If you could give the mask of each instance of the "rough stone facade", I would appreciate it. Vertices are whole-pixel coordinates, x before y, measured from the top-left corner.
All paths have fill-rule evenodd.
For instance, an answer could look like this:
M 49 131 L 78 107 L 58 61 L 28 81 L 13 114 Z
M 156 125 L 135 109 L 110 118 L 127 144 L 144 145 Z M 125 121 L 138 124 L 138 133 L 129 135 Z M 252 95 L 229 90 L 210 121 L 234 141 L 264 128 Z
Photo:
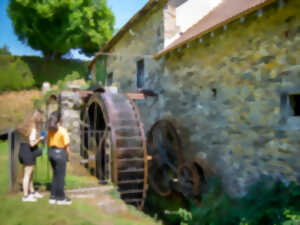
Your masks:
M 113 73 L 113 80 L 124 92 L 137 91 L 136 82 L 136 64 L 138 60 L 143 59 L 143 55 L 152 55 L 164 48 L 164 37 L 163 14 L 161 9 L 156 7 L 145 18 L 145 20 L 141 22 L 131 29 L 113 48 L 111 52 L 116 53 L 120 56 L 111 56 L 107 58 L 107 74 Z M 150 78 L 161 73 L 160 69 L 163 67 L 154 60 L 146 56 L 145 63 L 146 71 L 150 71 L 145 77 L 145 83 L 151 82 Z
M 73 152 L 79 153 L 80 151 L 80 109 L 81 101 L 79 93 L 75 91 L 63 91 L 60 95 L 60 107 L 62 118 L 62 126 L 66 128 L 67 129 L 70 136 L 70 150 Z
M 297 111 L 298 99 L 297 95 L 300 91 L 300 64 L 299 60 L 300 50 L 300 21 L 299 14 L 300 2 L 296 0 L 289 0 L 281 9 L 276 2 L 264 8 L 262 16 L 255 13 L 246 16 L 245 20 L 237 20 L 227 25 L 227 30 L 219 29 L 215 31 L 213 36 L 207 35 L 202 38 L 203 42 L 197 40 L 190 43 L 183 48 L 171 52 L 166 56 L 157 60 L 145 58 L 146 71 L 145 76 L 145 88 L 153 90 L 159 94 L 159 98 L 149 98 L 138 104 L 145 127 L 146 133 L 157 120 L 167 118 L 173 120 L 177 124 L 184 143 L 184 156 L 186 160 L 195 161 L 222 177 L 224 185 L 232 195 L 243 195 L 250 184 L 258 180 L 263 174 L 286 181 L 300 181 L 300 116 Z M 132 28 L 134 35 L 129 33 L 116 44 L 111 52 L 136 55 L 153 54 L 162 49 L 164 42 L 163 7 L 155 9 L 138 24 Z M 136 62 L 140 57 L 125 57 L 109 57 L 107 63 L 108 73 L 113 72 L 115 82 L 122 92 L 136 92 Z

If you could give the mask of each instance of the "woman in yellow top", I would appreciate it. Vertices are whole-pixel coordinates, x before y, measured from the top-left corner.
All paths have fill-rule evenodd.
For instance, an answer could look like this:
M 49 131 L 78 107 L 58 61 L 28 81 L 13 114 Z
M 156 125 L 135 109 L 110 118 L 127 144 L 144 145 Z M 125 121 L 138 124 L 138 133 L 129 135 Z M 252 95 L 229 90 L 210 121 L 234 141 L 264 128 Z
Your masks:
M 51 193 L 49 202 L 50 204 L 65 205 L 69 205 L 73 202 L 65 196 L 64 188 L 66 171 L 66 163 L 70 157 L 70 150 L 69 145 L 70 141 L 68 133 L 66 129 L 62 127 L 60 123 L 61 121 L 61 116 L 59 112 L 55 112 L 50 115 L 48 122 L 48 148 L 49 146 L 48 156 L 52 166 L 53 170 L 53 177 L 51 187 Z

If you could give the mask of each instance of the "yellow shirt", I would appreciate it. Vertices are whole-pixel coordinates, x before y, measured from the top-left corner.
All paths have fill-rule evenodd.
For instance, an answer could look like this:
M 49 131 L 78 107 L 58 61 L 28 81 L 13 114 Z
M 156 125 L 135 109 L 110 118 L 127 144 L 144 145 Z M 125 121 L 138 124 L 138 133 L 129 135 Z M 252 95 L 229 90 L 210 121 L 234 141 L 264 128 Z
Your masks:
M 58 130 L 56 132 L 50 131 L 48 133 L 48 146 L 50 147 L 65 148 L 70 143 L 70 139 L 67 130 L 64 128 L 59 126 Z

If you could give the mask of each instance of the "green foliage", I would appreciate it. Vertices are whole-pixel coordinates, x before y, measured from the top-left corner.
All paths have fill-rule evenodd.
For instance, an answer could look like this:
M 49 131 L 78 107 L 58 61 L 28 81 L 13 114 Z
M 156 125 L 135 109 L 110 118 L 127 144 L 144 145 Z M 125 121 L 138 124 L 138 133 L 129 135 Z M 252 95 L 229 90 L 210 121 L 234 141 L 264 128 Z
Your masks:
M 175 224 L 177 225 L 181 223 L 179 222 L 184 222 L 180 216 L 181 214 L 181 210 L 184 208 L 188 208 L 189 204 L 189 202 L 187 201 L 179 195 L 175 193 L 167 197 L 162 197 L 154 192 L 150 187 L 147 193 L 147 197 L 145 201 L 145 204 L 144 211 L 148 214 L 165 222 L 164 224 L 168 225 L 171 224 Z
M 34 108 L 38 109 L 42 109 L 44 105 L 46 105 L 50 97 L 51 96 L 53 95 L 58 96 L 62 91 L 67 89 L 67 83 L 73 81 L 77 80 L 81 78 L 81 76 L 77 71 L 73 71 L 72 73 L 65 76 L 62 80 L 58 80 L 58 81 L 56 84 L 56 88 L 52 89 L 48 91 L 39 98 L 34 99 Z M 87 83 L 82 86 L 82 89 L 88 89 L 90 84 L 91 83 Z
M 180 210 L 174 212 L 166 210 L 165 213 L 169 215 L 173 215 L 173 216 L 177 217 L 177 220 L 180 220 L 180 225 L 188 225 L 189 223 L 192 219 L 192 213 L 182 208 L 178 209 Z
M 8 46 L 4 45 L 4 46 L 0 48 L 0 55 L 11 55 L 10 51 L 9 50 Z
M 27 64 L 19 57 L 15 57 L 10 55 L 11 54 L 0 54 L 0 69 L 1 73 L 0 78 L 0 92 L 12 90 L 16 90 L 27 89 L 32 88 L 35 84 L 35 83 L 32 72 L 31 71 Z M 2 49 L 2 53 L 6 51 Z
M 208 186 L 208 192 L 204 194 L 200 208 L 195 203 L 191 202 L 189 208 L 184 209 L 180 209 L 176 212 L 171 213 L 165 212 L 173 216 L 174 224 L 179 224 L 178 221 L 182 224 L 195 225 L 234 225 L 238 224 L 243 225 L 295 225 L 300 223 L 300 205 L 299 201 L 300 195 L 300 186 L 293 183 L 288 186 L 280 182 L 272 182 L 271 179 L 265 178 L 251 187 L 247 195 L 241 198 L 232 198 L 223 191 L 221 183 L 216 179 L 210 180 Z
M 300 223 L 300 214 L 294 214 L 289 210 L 285 210 L 284 213 L 285 217 L 289 219 L 287 220 L 282 224 L 285 225 L 299 225 Z
M 62 91 L 66 89 L 67 87 L 67 83 L 71 81 L 78 80 L 76 79 L 80 79 L 81 76 L 80 75 L 77 71 L 73 71 L 72 73 L 67 75 L 63 80 L 59 80 L 57 83 L 58 89 L 58 91 Z
M 25 56 L 21 57 L 15 56 L 10 55 L 6 47 L 2 47 L 0 50 L 0 68 L 1 72 L 0 77 L 0 92 L 7 91 L 16 91 L 26 89 L 30 89 L 36 87 L 41 87 L 42 83 L 46 81 L 50 82 L 52 84 L 57 84 L 58 80 L 63 80 L 66 76 L 74 71 L 76 71 L 80 74 L 78 78 L 83 79 L 87 73 L 88 69 L 87 66 L 88 62 L 85 62 L 77 60 L 61 59 L 60 60 L 46 61 L 39 57 L 31 57 Z
M 41 87 L 43 82 L 47 81 L 51 83 L 52 85 L 57 84 L 58 80 L 63 80 L 66 76 L 74 71 L 76 71 L 80 74 L 80 78 L 84 78 L 88 71 L 88 62 L 77 60 L 63 59 L 59 59 L 48 61 L 46 61 L 40 57 L 24 56 L 23 55 L 22 59 L 30 68 L 33 74 L 37 87 Z
M 15 32 L 20 40 L 26 43 L 34 49 L 42 51 L 44 56 L 48 58 L 58 58 L 66 53 L 71 49 L 79 48 L 85 55 L 91 55 L 98 51 L 100 47 L 112 37 L 114 22 L 114 16 L 111 11 L 107 6 L 106 0 L 46 0 L 42 1 L 38 0 L 11 0 L 7 10 L 8 14 L 12 20 L 13 25 Z

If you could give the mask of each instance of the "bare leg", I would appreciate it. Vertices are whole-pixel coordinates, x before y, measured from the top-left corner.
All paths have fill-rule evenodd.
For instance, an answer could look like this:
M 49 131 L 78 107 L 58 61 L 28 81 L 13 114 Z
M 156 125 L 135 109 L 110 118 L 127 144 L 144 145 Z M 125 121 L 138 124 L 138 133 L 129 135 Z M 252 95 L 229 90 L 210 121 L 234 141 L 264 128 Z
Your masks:
M 30 177 L 29 189 L 30 193 L 31 193 L 35 192 L 34 188 L 33 179 L 34 170 L 35 166 L 32 166 L 32 169 Z
M 24 166 L 24 171 L 23 184 L 23 188 L 24 196 L 28 196 L 29 192 L 30 181 L 32 172 L 33 170 L 33 166 Z

